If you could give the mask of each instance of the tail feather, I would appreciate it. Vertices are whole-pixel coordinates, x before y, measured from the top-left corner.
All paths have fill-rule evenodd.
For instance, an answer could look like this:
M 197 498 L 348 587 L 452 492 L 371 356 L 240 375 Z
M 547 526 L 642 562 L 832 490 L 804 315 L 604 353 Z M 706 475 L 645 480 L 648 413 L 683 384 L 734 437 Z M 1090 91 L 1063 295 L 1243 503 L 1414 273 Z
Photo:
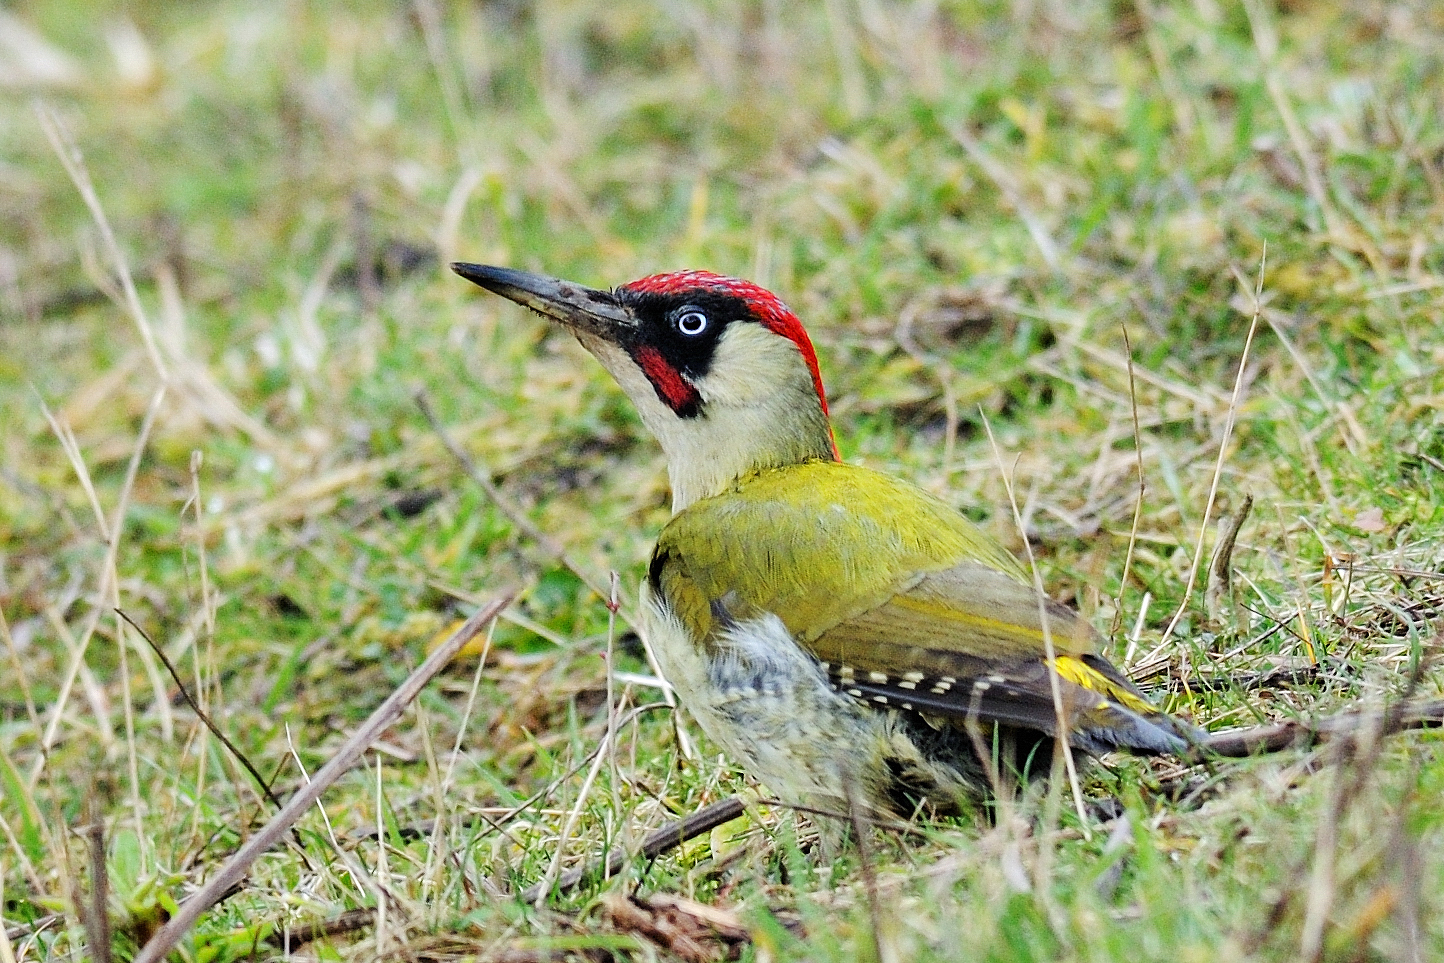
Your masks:
M 1177 719 L 1156 711 L 1145 715 L 1117 705 L 1110 705 L 1090 715 L 1070 735 L 1070 744 L 1092 754 L 1122 749 L 1145 754 L 1173 754 L 1181 752 L 1198 743 L 1204 735 L 1202 731 Z

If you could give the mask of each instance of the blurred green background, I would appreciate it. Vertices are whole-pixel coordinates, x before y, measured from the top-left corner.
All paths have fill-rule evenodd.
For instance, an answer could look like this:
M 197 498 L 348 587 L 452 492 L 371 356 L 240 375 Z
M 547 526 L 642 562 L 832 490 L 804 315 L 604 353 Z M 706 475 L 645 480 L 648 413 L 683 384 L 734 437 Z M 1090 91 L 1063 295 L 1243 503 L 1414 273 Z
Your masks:
M 1430 2 L 904 2 L 900 1 L 12 3 L 0 12 L 0 594 L 6 654 L 0 676 L 0 858 L 7 950 L 23 960 L 88 953 L 76 896 L 92 886 L 81 827 L 98 814 L 106 827 L 115 951 L 122 956 L 267 813 L 250 780 L 198 723 L 153 650 L 112 615 L 117 604 L 152 636 L 212 717 L 283 791 L 314 769 L 472 603 L 509 584 L 526 588 L 473 690 L 477 653 L 452 668 L 387 737 L 380 812 L 374 776 L 356 772 L 325 798 L 332 828 L 315 817 L 203 923 L 188 951 L 198 960 L 279 951 L 284 928 L 377 905 L 347 860 L 387 883 L 391 922 L 306 946 L 322 955 L 452 957 L 550 947 L 645 955 L 650 938 L 620 926 L 601 902 L 608 891 L 675 892 L 736 909 L 754 958 L 1063 959 L 1425 959 L 1444 955 L 1437 739 L 1408 736 L 1355 763 L 1307 753 L 1218 772 L 1118 759 L 1090 776 L 1091 817 L 1056 812 L 1040 787 L 1011 822 L 990 811 L 879 844 L 881 921 L 869 912 L 857 853 L 826 859 L 786 810 L 758 808 L 741 828 L 528 911 L 511 894 L 544 875 L 572 806 L 581 816 L 561 846 L 568 867 L 746 785 L 711 749 L 681 761 L 666 714 L 646 712 L 587 797 L 573 775 L 606 727 L 607 608 L 552 551 L 524 535 L 457 467 L 414 403 L 418 389 L 499 486 L 600 585 L 616 570 L 626 598 L 668 510 L 664 464 L 620 393 L 570 339 L 449 274 L 450 259 L 506 264 L 604 286 L 683 266 L 746 276 L 780 293 L 816 340 L 844 455 L 929 486 L 1020 551 L 1026 533 L 1052 591 L 1083 608 L 1154 697 L 1212 727 L 1297 717 L 1439 689 L 1434 628 L 1444 596 L 1444 324 L 1444 7 Z M 1251 496 L 1231 597 L 1205 591 L 1218 525 Z M 645 677 L 622 610 L 617 668 Z M 630 706 L 655 701 L 655 687 L 622 681 Z M 1003 476 L 1013 479 L 1024 532 L 1009 509 Z

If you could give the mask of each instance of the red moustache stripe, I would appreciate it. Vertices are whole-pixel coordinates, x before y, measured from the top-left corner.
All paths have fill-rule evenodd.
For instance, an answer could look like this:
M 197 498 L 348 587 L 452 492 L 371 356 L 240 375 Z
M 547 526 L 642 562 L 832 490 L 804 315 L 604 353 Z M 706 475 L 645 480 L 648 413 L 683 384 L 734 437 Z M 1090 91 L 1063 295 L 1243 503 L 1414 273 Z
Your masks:
M 693 417 L 700 411 L 701 399 L 696 388 L 653 347 L 644 345 L 637 348 L 634 356 L 637 363 L 654 387 L 660 399 L 680 417 Z

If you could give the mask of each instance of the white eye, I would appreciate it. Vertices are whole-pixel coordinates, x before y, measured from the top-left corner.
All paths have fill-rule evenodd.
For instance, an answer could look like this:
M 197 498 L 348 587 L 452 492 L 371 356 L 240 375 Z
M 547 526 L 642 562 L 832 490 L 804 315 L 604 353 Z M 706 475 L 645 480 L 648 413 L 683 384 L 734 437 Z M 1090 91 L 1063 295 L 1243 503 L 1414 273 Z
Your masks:
M 677 317 L 675 323 L 676 329 L 682 334 L 689 337 L 696 337 L 705 331 L 708 325 L 708 318 L 702 312 L 695 310 L 690 310 Z

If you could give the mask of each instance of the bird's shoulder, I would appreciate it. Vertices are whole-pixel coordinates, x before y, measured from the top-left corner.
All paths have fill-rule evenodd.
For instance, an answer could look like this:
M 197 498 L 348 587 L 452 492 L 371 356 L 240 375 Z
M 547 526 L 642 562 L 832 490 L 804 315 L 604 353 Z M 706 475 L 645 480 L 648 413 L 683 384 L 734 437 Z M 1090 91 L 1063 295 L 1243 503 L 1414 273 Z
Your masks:
M 869 568 L 892 565 L 932 571 L 966 557 L 1026 581 L 1026 573 L 1012 554 L 941 499 L 900 479 L 859 466 L 816 460 L 747 474 L 719 494 L 698 501 L 674 517 L 659 537 L 659 546 L 700 559 L 709 552 L 734 558 L 738 544 L 785 552 L 784 559 L 798 553 L 824 552 L 837 557 L 843 567 L 856 563 L 863 552 Z
M 714 608 L 725 601 L 742 617 L 755 610 L 777 613 L 802 640 L 814 638 L 841 621 L 885 603 L 929 573 L 943 572 L 965 563 L 991 573 L 997 583 L 1026 587 L 1031 598 L 1031 582 L 1017 560 L 1001 545 L 942 500 L 906 482 L 865 468 L 825 460 L 750 473 L 717 495 L 700 500 L 675 516 L 659 536 L 649 574 L 652 587 L 700 631 L 710 626 Z

